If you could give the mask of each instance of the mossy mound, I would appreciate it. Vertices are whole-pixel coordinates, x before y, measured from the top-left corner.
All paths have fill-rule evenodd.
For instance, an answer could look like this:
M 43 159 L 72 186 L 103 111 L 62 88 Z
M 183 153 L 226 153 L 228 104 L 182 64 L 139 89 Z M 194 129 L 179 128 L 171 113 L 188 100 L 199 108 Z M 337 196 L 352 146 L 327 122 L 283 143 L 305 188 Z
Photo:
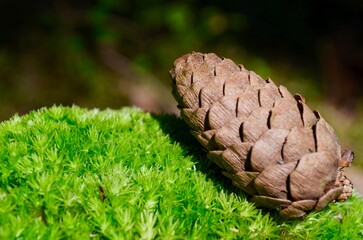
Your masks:
M 310 214 L 302 220 L 282 220 L 274 213 L 255 208 L 253 204 L 248 202 L 244 194 L 235 188 L 221 175 L 216 167 L 205 159 L 205 154 L 189 133 L 186 126 L 179 118 L 169 115 L 155 115 L 132 108 L 126 108 L 119 110 L 89 110 L 76 107 L 54 107 L 42 109 L 21 117 L 17 116 L 0 124 L 0 239 L 59 239 L 63 238 L 80 239 L 203 239 L 223 238 L 268 239 L 278 238 L 291 239 L 350 239 L 363 238 L 363 200 L 354 195 L 347 203 L 330 204 L 324 211 Z

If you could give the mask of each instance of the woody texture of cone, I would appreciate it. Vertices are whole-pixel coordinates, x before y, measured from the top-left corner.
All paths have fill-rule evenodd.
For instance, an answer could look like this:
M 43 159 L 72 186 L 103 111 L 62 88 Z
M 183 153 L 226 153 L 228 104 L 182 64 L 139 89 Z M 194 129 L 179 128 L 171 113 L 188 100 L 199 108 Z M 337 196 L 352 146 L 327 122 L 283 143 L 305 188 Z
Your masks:
M 208 152 L 207 157 L 221 168 L 223 174 L 230 179 L 233 184 L 251 196 L 250 200 L 259 206 L 278 210 L 281 216 L 292 218 L 301 217 L 311 211 L 318 211 L 324 208 L 329 202 L 344 201 L 351 196 L 352 185 L 343 172 L 343 168 L 350 165 L 354 157 L 353 152 L 348 150 L 341 151 L 335 132 L 332 128 L 317 111 L 312 111 L 305 103 L 303 97 L 298 94 L 294 96 L 283 86 L 276 86 L 271 79 L 264 80 L 254 72 L 250 71 L 226 58 L 221 58 L 214 54 L 191 53 L 183 56 L 176 60 L 173 68 L 170 72 L 172 79 L 173 94 L 181 111 L 181 116 L 190 127 L 192 133 Z

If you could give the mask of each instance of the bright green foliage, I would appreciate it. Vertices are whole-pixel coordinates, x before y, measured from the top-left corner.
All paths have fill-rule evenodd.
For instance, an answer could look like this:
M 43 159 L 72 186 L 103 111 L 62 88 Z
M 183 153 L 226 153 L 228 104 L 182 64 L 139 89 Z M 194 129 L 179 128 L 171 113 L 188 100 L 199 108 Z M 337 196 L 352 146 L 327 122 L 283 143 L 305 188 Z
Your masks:
M 205 154 L 188 132 L 184 123 L 174 116 L 149 114 L 136 109 L 126 108 L 118 111 L 112 110 L 99 111 L 76 108 L 54 107 L 33 112 L 23 117 L 16 116 L 0 125 L 0 239 L 59 239 L 63 238 L 80 239 L 209 239 L 217 238 L 228 239 L 272 239 L 276 238 L 297 239 L 352 239 L 363 238 L 363 200 L 355 196 L 346 203 L 331 204 L 324 211 L 311 214 L 302 220 L 283 220 L 273 213 L 255 208 L 253 204 L 248 202 L 244 194 L 233 187 L 219 172 L 215 166 L 205 159 Z

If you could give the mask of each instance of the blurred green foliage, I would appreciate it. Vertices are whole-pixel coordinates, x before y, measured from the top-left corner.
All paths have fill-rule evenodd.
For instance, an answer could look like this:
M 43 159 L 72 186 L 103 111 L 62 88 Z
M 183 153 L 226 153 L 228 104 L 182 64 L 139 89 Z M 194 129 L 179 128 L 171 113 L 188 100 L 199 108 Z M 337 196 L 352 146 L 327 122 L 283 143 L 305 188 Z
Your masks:
M 177 57 L 190 51 L 213 52 L 241 63 L 266 78 L 270 77 L 277 83 L 285 85 L 293 92 L 301 92 L 312 106 L 327 99 L 339 108 L 347 110 L 349 117 L 354 112 L 362 94 L 360 77 L 363 72 L 363 19 L 363 3 L 356 1 L 338 1 L 320 2 L 310 0 L 293 2 L 285 0 L 269 1 L 207 1 L 125 0 L 121 1 L 111 0 L 73 1 L 66 0 L 38 1 L 2 0 L 0 4 L 0 119 L 4 120 L 16 113 L 25 113 L 32 109 L 55 104 L 71 105 L 76 104 L 84 107 L 117 108 L 126 105 L 136 105 L 148 110 L 157 112 L 177 110 L 170 93 L 168 71 Z

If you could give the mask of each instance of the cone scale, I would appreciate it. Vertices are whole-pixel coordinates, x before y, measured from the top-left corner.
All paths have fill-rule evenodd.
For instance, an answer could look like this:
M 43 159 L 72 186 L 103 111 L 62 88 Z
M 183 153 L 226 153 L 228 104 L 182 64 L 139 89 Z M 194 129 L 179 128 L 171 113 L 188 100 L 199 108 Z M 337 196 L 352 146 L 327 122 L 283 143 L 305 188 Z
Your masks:
M 191 53 L 177 59 L 170 73 L 172 77 L 173 95 L 177 102 L 182 117 L 189 126 L 192 133 L 201 144 L 208 152 L 207 157 L 221 168 L 222 173 L 231 180 L 232 184 L 243 190 L 251 196 L 250 200 L 260 207 L 278 210 L 281 216 L 291 218 L 301 217 L 311 211 L 318 211 L 324 208 L 329 202 L 344 201 L 351 196 L 352 185 L 341 168 L 349 166 L 354 156 L 352 152 L 348 150 L 341 151 L 335 132 L 332 128 L 317 111 L 312 111 L 305 103 L 303 97 L 298 94 L 294 96 L 283 86 L 278 86 L 270 79 L 264 80 L 254 72 L 246 70 L 242 65 L 235 64 L 231 59 L 221 58 L 214 54 Z

